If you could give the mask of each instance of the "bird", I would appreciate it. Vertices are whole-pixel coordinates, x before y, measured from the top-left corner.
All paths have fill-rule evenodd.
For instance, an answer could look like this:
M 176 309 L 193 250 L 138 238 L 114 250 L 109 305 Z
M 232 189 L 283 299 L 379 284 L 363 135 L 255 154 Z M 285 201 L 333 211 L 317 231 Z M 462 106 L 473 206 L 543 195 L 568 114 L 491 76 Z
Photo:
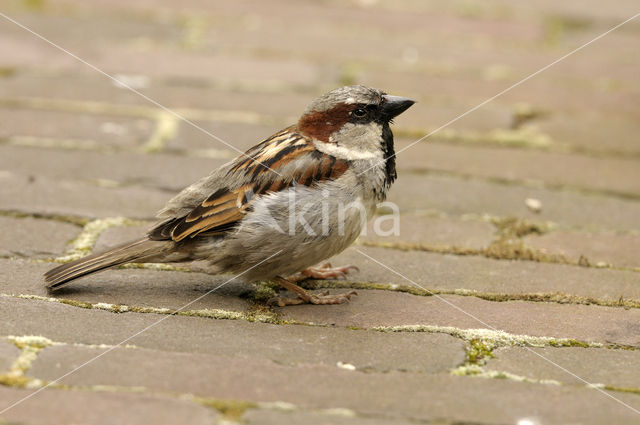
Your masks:
M 380 90 L 362 85 L 339 87 L 312 101 L 295 124 L 281 130 L 178 193 L 157 214 L 158 220 L 143 238 L 55 267 L 44 274 L 45 284 L 51 291 L 80 277 L 126 263 L 164 263 L 206 260 L 220 272 L 233 273 L 247 282 L 272 281 L 292 293 L 293 297 L 278 296 L 267 301 L 271 305 L 280 306 L 302 304 L 337 304 L 348 302 L 355 291 L 333 295 L 310 293 L 295 283 L 306 278 L 339 278 L 357 267 L 349 266 L 332 268 L 329 263 L 312 267 L 341 252 L 355 241 L 380 202 L 384 201 L 390 187 L 397 178 L 393 134 L 390 127 L 393 120 L 416 102 L 404 97 L 389 95 Z

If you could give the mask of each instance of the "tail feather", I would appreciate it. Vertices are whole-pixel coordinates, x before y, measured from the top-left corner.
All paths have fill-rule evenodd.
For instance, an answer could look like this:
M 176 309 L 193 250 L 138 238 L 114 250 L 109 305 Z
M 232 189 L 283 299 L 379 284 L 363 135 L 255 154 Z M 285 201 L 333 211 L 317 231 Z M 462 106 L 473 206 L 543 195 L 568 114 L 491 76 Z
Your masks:
M 158 256 L 163 253 L 167 246 L 167 242 L 159 241 L 153 241 L 145 238 L 140 240 L 125 244 L 103 253 L 90 255 L 66 264 L 61 265 L 48 271 L 44 275 L 46 285 L 50 288 L 55 288 L 77 278 L 115 266 L 134 261 L 141 262 L 158 261 Z

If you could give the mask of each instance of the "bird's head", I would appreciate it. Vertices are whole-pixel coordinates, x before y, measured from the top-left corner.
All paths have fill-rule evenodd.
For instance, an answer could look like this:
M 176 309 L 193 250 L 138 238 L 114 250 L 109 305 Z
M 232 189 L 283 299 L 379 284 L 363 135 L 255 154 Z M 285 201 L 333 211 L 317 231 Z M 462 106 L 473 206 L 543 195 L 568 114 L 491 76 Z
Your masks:
M 347 149 L 352 149 L 355 153 L 360 152 L 364 153 L 382 149 L 386 153 L 393 150 L 393 139 L 388 126 L 392 119 L 403 112 L 416 102 L 402 97 L 388 95 L 379 90 L 359 85 L 342 87 L 334 90 L 314 100 L 308 107 L 298 122 L 298 131 L 307 136 L 317 141 Z

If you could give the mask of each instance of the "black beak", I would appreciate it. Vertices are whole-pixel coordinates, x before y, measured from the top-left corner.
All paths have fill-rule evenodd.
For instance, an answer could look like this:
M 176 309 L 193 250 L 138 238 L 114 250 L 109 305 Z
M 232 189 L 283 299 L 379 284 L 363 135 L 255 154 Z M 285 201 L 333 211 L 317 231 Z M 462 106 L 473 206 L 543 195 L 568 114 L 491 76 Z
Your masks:
M 388 121 L 399 115 L 413 105 L 416 101 L 406 98 L 397 96 L 387 95 L 383 95 L 383 101 L 381 105 L 381 111 L 384 118 Z

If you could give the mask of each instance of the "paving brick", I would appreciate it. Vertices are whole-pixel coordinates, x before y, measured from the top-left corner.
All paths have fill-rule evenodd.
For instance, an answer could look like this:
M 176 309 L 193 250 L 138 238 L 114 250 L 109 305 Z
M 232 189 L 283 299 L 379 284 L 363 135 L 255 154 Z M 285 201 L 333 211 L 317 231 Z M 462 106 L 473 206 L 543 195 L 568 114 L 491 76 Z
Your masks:
M 198 121 L 196 124 L 211 133 L 222 139 L 237 149 L 244 151 L 264 140 L 279 130 L 280 128 L 274 125 L 258 125 L 252 124 Z M 232 158 L 238 155 L 238 152 L 216 140 L 207 134 L 185 123 L 181 125 L 178 133 L 175 138 L 168 143 L 168 148 L 180 149 L 181 150 L 203 149 L 210 150 L 214 149 L 224 151 L 220 153 L 230 155 Z
M 53 296 L 73 301 L 122 305 L 177 309 L 189 304 L 186 310 L 209 309 L 222 309 L 242 312 L 249 308 L 250 303 L 241 296 L 252 289 L 249 285 L 233 282 L 225 285 L 198 301 L 194 300 L 229 280 L 231 276 L 220 275 L 214 276 L 201 273 L 172 272 L 135 269 L 113 269 L 78 280 L 54 292 L 47 291 L 44 284 L 43 273 L 57 265 L 53 263 L 37 263 L 21 260 L 0 260 L 3 267 L 0 271 L 0 278 L 3 293 L 49 297 Z
M 398 165 L 400 169 L 445 171 L 456 174 L 513 181 L 543 182 L 552 186 L 565 186 L 622 193 L 636 196 L 640 195 L 640 162 L 636 159 L 614 158 L 597 158 L 586 156 L 532 151 L 508 148 L 474 147 L 429 143 L 425 141 L 411 147 L 398 155 Z M 397 148 L 401 149 L 408 143 L 400 143 Z
M 562 231 L 556 231 L 544 235 L 528 236 L 524 238 L 526 244 L 547 253 L 563 255 L 575 261 L 579 260 L 581 256 L 588 259 L 590 263 L 596 264 L 602 262 L 620 267 L 629 267 L 636 268 L 640 267 L 640 258 L 638 254 L 640 250 L 640 236 L 634 235 L 621 235 L 610 233 L 591 234 Z
M 71 50 L 78 49 L 87 54 L 92 50 L 89 48 L 103 45 L 120 44 L 124 48 L 142 40 L 151 40 L 157 44 L 170 44 L 180 39 L 181 30 L 169 22 L 163 23 L 159 20 L 137 19 L 134 14 L 121 15 L 116 18 L 112 15 L 96 13 L 82 14 L 67 10 L 66 13 L 39 13 L 17 12 L 12 14 L 13 19 L 36 32 Z M 43 42 L 22 28 L 12 23 L 6 22 L 0 31 L 8 37 L 28 41 L 44 50 L 52 50 L 59 55 L 65 55 L 48 44 Z M 44 66 L 41 61 L 38 66 Z M 79 52 L 75 53 L 82 56 Z
M 148 75 L 152 77 L 167 77 L 176 76 L 214 79 L 219 81 L 240 82 L 255 84 L 291 84 L 308 85 L 322 83 L 325 75 L 315 65 L 299 60 L 287 59 L 246 58 L 217 54 L 200 54 L 196 55 L 186 52 L 164 50 L 160 51 L 141 51 L 137 49 L 125 50 L 117 46 L 106 49 L 106 55 L 94 58 L 95 65 L 110 72 L 122 72 Z
M 536 126 L 539 131 L 550 135 L 554 140 L 567 143 L 578 149 L 582 148 L 594 152 L 615 152 L 637 156 L 640 151 L 640 144 L 634 135 L 638 129 L 637 117 L 617 114 L 613 115 L 600 111 L 582 111 L 575 113 L 558 110 L 543 120 L 536 122 Z
M 96 217 L 113 217 L 122 216 L 134 218 L 151 218 L 164 204 L 169 196 L 164 191 L 134 187 L 122 188 L 105 188 L 69 180 L 52 182 L 47 178 L 41 177 L 18 175 L 6 172 L 0 175 L 1 188 L 0 193 L 0 210 L 14 210 L 30 213 L 50 213 L 64 215 Z
M 293 306 L 282 310 L 283 318 L 340 326 L 370 327 L 375 326 L 397 326 L 410 324 L 423 325 L 451 326 L 461 328 L 493 328 L 511 333 L 538 336 L 573 338 L 586 341 L 640 346 L 638 327 L 640 310 L 594 306 L 514 301 L 504 302 L 491 302 L 472 297 L 443 296 L 437 297 L 423 297 L 385 291 L 359 291 L 357 299 L 347 305 L 336 314 L 333 310 L 323 307 L 311 309 L 297 306 Z M 379 314 L 380 307 L 384 307 L 384 314 Z
M 63 112 L 21 109 L 0 107 L 0 139 L 7 138 L 27 138 L 36 137 L 50 139 L 74 140 L 81 145 L 85 143 L 89 148 L 91 143 L 101 147 L 134 147 L 139 146 L 148 140 L 155 125 L 150 121 L 139 118 L 111 117 Z M 38 125 L 34 125 L 37 121 Z
M 547 294 L 562 293 L 614 303 L 621 298 L 640 300 L 640 289 L 638 283 L 640 276 L 637 272 L 579 267 L 571 265 L 490 259 L 478 256 L 443 255 L 419 251 L 402 251 L 371 247 L 352 247 L 330 260 L 334 265 L 353 264 L 359 267 L 361 271 L 349 275 L 349 279 L 358 281 L 392 283 L 400 285 L 411 285 L 409 281 L 369 259 L 356 250 L 361 251 L 410 279 L 430 289 L 450 290 L 463 289 L 492 294 Z
M 445 296 L 446 300 L 484 321 L 485 325 L 436 298 L 389 291 L 361 290 L 351 303 L 338 306 L 302 306 L 274 309 L 274 319 L 310 321 L 328 326 L 277 325 L 237 320 L 104 311 L 111 304 L 179 308 L 224 282 L 228 276 L 209 274 L 202 264 L 189 265 L 193 273 L 120 268 L 74 282 L 55 294 L 45 291 L 41 274 L 54 265 L 33 260 L 63 252 L 65 233 L 80 229 L 49 221 L 0 217 L 0 244 L 31 259 L 0 259 L 0 335 L 42 335 L 68 344 L 42 350 L 29 374 L 49 380 L 105 349 L 72 344 L 116 344 L 152 325 L 127 343 L 139 348 L 119 348 L 69 377 L 71 384 L 145 386 L 141 393 L 47 389 L 2 417 L 4 421 L 32 423 L 212 423 L 227 420 L 179 393 L 233 400 L 275 402 L 248 409 L 240 420 L 250 423 L 617 423 L 638 423 L 635 412 L 574 380 L 523 348 L 498 349 L 485 367 L 531 378 L 560 380 L 563 386 L 449 375 L 448 370 L 464 362 L 463 342 L 445 334 L 353 330 L 347 327 L 418 324 L 478 328 L 493 326 L 510 332 L 640 346 L 639 310 L 595 305 L 640 300 L 638 272 L 358 246 L 331 260 L 334 264 L 357 264 L 362 270 L 349 277 L 355 281 L 405 285 L 409 283 L 355 251 L 359 248 L 430 289 L 478 291 L 478 296 Z M 294 8 L 285 0 L 225 2 L 212 7 L 205 1 L 109 0 L 27 3 L 11 0 L 2 11 L 107 72 L 130 81 L 144 93 L 243 150 L 292 122 L 315 96 L 345 82 L 360 82 L 417 99 L 419 104 L 397 119 L 396 129 L 433 130 L 638 12 L 633 0 L 618 1 L 603 8 L 599 1 L 515 3 L 503 0 L 471 5 L 466 2 L 301 2 Z M 527 236 L 524 243 L 551 253 L 635 268 L 640 211 L 637 167 L 638 145 L 637 22 L 630 22 L 449 126 L 463 134 L 491 135 L 493 130 L 510 128 L 521 102 L 545 113 L 523 124 L 551 140 L 550 151 L 450 143 L 436 136 L 398 156 L 399 179 L 390 196 L 401 208 L 401 234 L 394 238 L 367 238 L 367 242 L 401 242 L 480 249 L 492 241 L 494 229 L 489 223 L 462 219 L 467 214 L 559 222 L 561 228 L 541 236 Z M 153 105 L 8 21 L 0 27 L 0 138 L 19 136 L 87 142 L 87 146 L 126 151 L 107 155 L 89 151 L 0 146 L 0 208 L 40 213 L 151 218 L 171 195 L 228 159 L 231 149 L 181 122 L 163 154 L 145 155 L 134 153 L 154 133 Z M 592 381 L 637 390 L 636 351 L 545 347 L 536 351 Z M 187 307 L 191 310 L 221 308 L 250 318 L 262 309 L 251 301 L 252 285 L 232 282 Z M 96 250 L 139 236 L 147 226 L 112 228 L 100 235 Z M 21 293 L 102 304 L 93 309 L 40 300 L 16 298 Z M 568 303 L 489 301 L 480 297 L 521 297 L 526 294 Z M 0 339 L 0 370 L 16 357 L 17 349 Z M 213 160 L 185 156 L 184 149 L 219 150 Z M 0 399 L 9 403 L 30 392 L 2 387 Z M 637 395 L 616 391 L 608 394 L 638 409 Z M 529 197 L 541 200 L 541 213 L 531 212 L 523 202 Z M 413 140 L 397 136 L 399 149 Z
M 24 175 L 33 175 L 54 181 L 71 181 L 106 186 L 132 186 L 137 190 L 142 190 L 144 186 L 159 189 L 163 194 L 165 203 L 176 193 L 209 173 L 228 160 L 222 159 L 200 158 L 163 154 L 147 154 L 123 152 L 102 153 L 71 150 L 41 149 L 30 147 L 0 146 L 0 169 Z M 155 210 L 149 210 L 146 216 L 151 217 L 155 214 Z
M 257 424 L 264 425 L 280 425 L 295 424 L 322 425 L 344 425 L 352 424 L 375 425 L 381 424 L 400 425 L 407 425 L 415 423 L 409 419 L 391 418 L 387 415 L 380 415 L 380 417 L 366 417 L 358 416 L 351 412 L 330 411 L 326 413 L 309 411 L 297 411 L 259 410 L 253 409 L 244 414 L 242 419 L 251 425 Z
M 304 326 L 285 326 L 234 320 L 216 320 L 193 317 L 133 313 L 119 314 L 98 310 L 90 310 L 64 305 L 33 300 L 11 299 L 2 296 L 0 303 L 3 307 L 1 314 L 5 316 L 19 311 L 24 315 L 42 306 L 42 315 L 29 317 L 19 323 L 4 323 L 0 328 L 0 335 L 42 335 L 57 341 L 116 345 L 144 329 L 150 328 L 126 342 L 140 348 L 149 348 L 157 351 L 119 351 L 122 360 L 143 355 L 161 356 L 170 361 L 193 359 L 193 364 L 204 362 L 211 356 L 219 356 L 217 361 L 226 362 L 234 359 L 254 359 L 264 362 L 303 368 L 314 364 L 341 371 L 338 362 L 353 366 L 365 372 L 370 371 L 386 372 L 395 370 L 428 373 L 444 372 L 464 362 L 463 343 L 448 335 L 420 334 L 398 334 Z M 43 366 L 30 370 L 33 375 L 55 373 L 56 367 Z M 60 360 L 53 349 L 51 358 Z M 91 349 L 83 355 L 97 355 Z M 174 386 L 183 385 L 173 381 Z M 66 356 L 71 354 L 63 349 Z
M 3 230 L 0 234 L 0 256 L 22 256 L 35 258 L 56 256 L 62 254 L 68 242 L 79 234 L 81 230 L 79 227 L 71 224 L 53 221 L 29 218 L 0 217 L 0 226 Z
M 407 214 L 400 214 L 397 219 L 398 231 L 394 233 L 394 226 L 397 220 L 388 215 L 379 215 L 369 221 L 365 235 L 360 236 L 362 241 L 370 242 L 391 243 L 397 242 L 421 244 L 425 244 L 436 247 L 449 246 L 464 248 L 480 249 L 486 247 L 492 242 L 496 228 L 491 224 L 486 222 L 444 218 L 438 218 Z M 383 207 L 380 211 L 386 211 Z
M 631 410 L 622 408 L 598 392 L 585 388 L 567 388 L 512 382 L 505 380 L 491 380 L 449 376 L 445 374 L 432 375 L 397 372 L 367 374 L 325 366 L 289 367 L 275 364 L 267 360 L 247 360 L 239 358 L 224 358 L 208 355 L 179 355 L 168 353 L 153 353 L 153 358 L 142 350 L 115 349 L 97 361 L 64 378 L 63 382 L 79 384 L 101 383 L 133 386 L 143 384 L 148 388 L 163 391 L 180 391 L 226 399 L 292 403 L 303 408 L 346 408 L 365 415 L 386 415 L 390 412 L 402 412 L 402 416 L 425 420 L 446 417 L 453 420 L 504 423 L 513 423 L 532 414 L 547 423 L 563 423 L 570 420 L 586 423 L 598 423 L 604 419 L 615 418 L 616 423 L 633 423 L 637 417 Z M 102 350 L 94 350 L 78 358 L 59 356 L 60 371 L 66 371 L 75 364 L 99 354 Z M 638 401 L 630 394 L 615 394 L 632 406 Z M 52 377 L 58 375 L 49 368 L 46 373 Z M 532 410 L 531 400 L 535 398 L 537 406 Z M 462 405 L 459 399 L 466 399 Z
M 163 395 L 83 391 L 72 391 L 53 389 L 47 389 L 10 409 L 2 415 L 2 419 L 8 423 L 25 423 L 37 425 L 56 423 L 81 423 L 89 425 L 106 425 L 116 423 L 139 424 L 175 424 L 183 421 L 194 424 L 212 424 L 219 416 L 215 410 L 190 402 Z M 34 390 L 26 390 L 0 387 L 1 408 L 5 408 L 32 394 Z
M 640 223 L 640 203 L 631 200 L 577 193 L 576 192 L 510 185 L 440 176 L 420 176 L 401 173 L 396 184 L 390 189 L 389 201 L 396 202 L 404 214 L 413 210 L 435 210 L 454 215 L 461 215 L 470 213 L 503 216 L 515 216 L 538 221 L 551 221 L 568 226 L 583 227 L 589 229 L 620 230 L 636 230 Z M 536 198 L 542 202 L 542 211 L 537 213 L 530 211 L 525 204 L 526 198 Z
M 640 374 L 636 366 L 640 360 L 640 355 L 639 351 L 619 350 L 610 350 L 579 348 L 564 348 L 560 349 L 544 348 L 535 348 L 527 349 L 516 347 L 500 349 L 494 352 L 495 358 L 488 361 L 486 369 L 502 371 L 534 379 L 551 379 L 567 384 L 580 385 L 584 384 L 584 380 L 592 384 L 602 384 L 614 387 L 625 388 L 637 388 L 640 381 Z M 581 379 L 571 376 L 553 364 L 563 365 Z
M 10 367 L 20 354 L 20 350 L 12 343 L 8 341 L 4 340 L 0 340 L 0 375 L 9 370 Z
M 189 108 L 256 113 L 278 118 L 278 129 L 293 123 L 314 97 L 323 93 L 324 89 L 315 89 L 312 93 L 285 91 L 274 94 L 272 90 L 235 90 L 224 85 L 217 87 L 206 79 L 182 82 L 176 79 L 156 77 L 149 80 L 147 87 L 139 91 L 165 107 L 176 109 L 180 113 L 182 108 Z M 6 78 L 0 78 L 0 92 L 3 99 L 29 98 L 60 99 L 83 101 L 98 101 L 113 104 L 122 104 L 121 114 L 127 113 L 126 106 L 135 105 L 149 107 L 151 111 L 157 106 L 128 89 L 116 87 L 113 81 L 92 71 L 88 72 L 80 69 L 74 72 L 53 74 L 44 76 L 30 73 L 18 73 Z M 240 121 L 248 119 L 244 114 Z M 124 75 L 138 75 L 129 73 Z

